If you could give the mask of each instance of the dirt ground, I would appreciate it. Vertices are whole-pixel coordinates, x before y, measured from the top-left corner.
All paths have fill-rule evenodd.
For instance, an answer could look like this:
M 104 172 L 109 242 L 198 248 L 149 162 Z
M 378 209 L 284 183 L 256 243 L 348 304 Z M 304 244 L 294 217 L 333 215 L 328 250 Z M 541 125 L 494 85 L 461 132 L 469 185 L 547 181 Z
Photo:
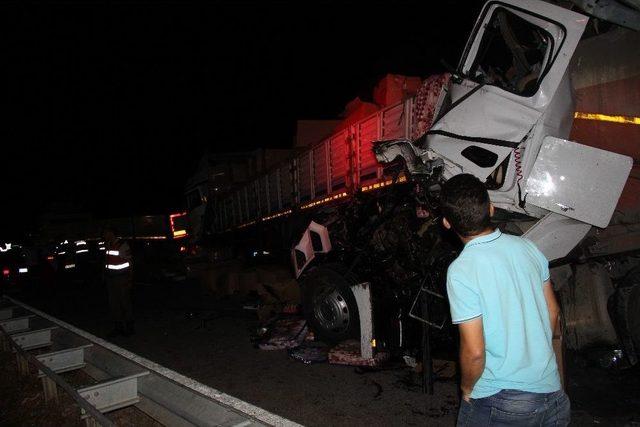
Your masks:
M 309 426 L 348 425 L 361 426 L 417 425 L 454 426 L 458 406 L 455 382 L 451 378 L 436 382 L 434 396 L 422 394 L 417 386 L 417 379 L 411 370 L 397 366 L 380 371 L 363 373 L 355 368 L 325 364 L 307 365 L 290 358 L 285 351 L 265 351 L 255 348 L 249 339 L 257 324 L 255 316 L 242 310 L 240 301 L 203 296 L 196 287 L 188 282 L 170 284 L 136 285 L 134 296 L 136 311 L 136 334 L 128 338 L 121 337 L 113 340 L 116 344 L 215 388 L 297 422 Z M 615 373 L 594 367 L 579 355 L 568 355 L 569 375 L 569 393 L 572 400 L 573 425 L 602 425 L 631 426 L 640 425 L 640 374 L 638 369 Z M 18 297 L 29 303 L 94 334 L 104 337 L 111 327 L 106 306 L 106 296 L 102 288 L 96 286 L 69 293 L 61 288 L 50 297 L 36 291 Z
M 15 353 L 0 349 L 0 372 L 2 376 L 0 383 L 0 426 L 70 427 L 78 427 L 87 425 L 80 417 L 80 409 L 76 403 L 69 395 L 58 389 L 58 400 L 45 402 L 41 381 L 37 375 L 37 368 L 29 364 L 30 370 L 29 375 L 19 375 Z M 118 426 L 125 427 L 157 427 L 161 425 L 141 411 L 134 407 L 129 407 L 111 412 L 105 415 Z M 96 383 L 97 382 L 82 371 L 73 371 L 60 374 L 69 384 L 76 388 Z M 33 351 L 32 354 L 43 353 L 45 349 Z
M 0 351 L 0 370 L 2 377 L 0 384 L 0 426 L 22 426 L 26 425 L 39 426 L 58 426 L 73 427 L 82 425 L 78 416 L 74 416 L 75 409 L 70 400 L 60 395 L 60 401 L 56 403 L 51 402 L 45 403 L 40 380 L 34 375 L 24 376 L 18 375 L 15 355 L 8 351 Z

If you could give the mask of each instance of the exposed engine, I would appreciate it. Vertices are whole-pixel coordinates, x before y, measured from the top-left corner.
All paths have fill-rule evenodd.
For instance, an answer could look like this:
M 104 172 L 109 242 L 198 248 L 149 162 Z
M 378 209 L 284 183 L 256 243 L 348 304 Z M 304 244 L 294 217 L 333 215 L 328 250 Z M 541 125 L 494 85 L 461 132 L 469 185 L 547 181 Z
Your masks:
M 386 324 L 391 319 L 419 326 L 421 320 L 441 329 L 447 322 L 448 312 L 445 283 L 447 267 L 457 254 L 461 245 L 452 233 L 445 230 L 441 225 L 438 209 L 439 183 L 438 174 L 422 174 L 410 175 L 403 161 L 396 164 L 395 182 L 402 171 L 409 180 L 382 188 L 377 194 L 361 192 L 344 204 L 317 212 L 313 221 L 326 227 L 331 240 L 331 250 L 313 263 L 316 266 L 330 266 L 355 281 L 371 283 L 373 295 L 380 313 L 376 327 L 378 331 L 393 331 L 393 326 Z M 337 302 L 318 301 L 312 292 L 306 298 L 317 301 L 308 308 L 308 316 L 313 320 L 312 306 L 323 305 L 328 307 L 339 306 Z M 417 302 L 422 290 L 429 295 L 429 315 L 421 311 Z M 406 346 L 407 336 L 387 339 L 401 346 Z M 322 322 L 314 326 L 322 337 Z M 312 267 L 305 275 L 313 276 L 316 270 Z M 327 310 L 324 317 L 331 318 L 331 310 Z M 411 331 L 411 326 L 405 326 L 405 331 Z M 339 334 L 332 339 L 345 338 Z

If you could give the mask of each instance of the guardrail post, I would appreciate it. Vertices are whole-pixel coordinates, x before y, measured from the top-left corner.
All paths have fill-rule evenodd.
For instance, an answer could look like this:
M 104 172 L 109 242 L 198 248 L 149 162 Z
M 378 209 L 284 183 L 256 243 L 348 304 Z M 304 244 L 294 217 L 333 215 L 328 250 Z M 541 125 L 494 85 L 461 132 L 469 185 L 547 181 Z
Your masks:
M 0 340 L 2 348 L 3 352 L 7 352 L 11 351 L 11 347 L 7 337 L 3 334 L 0 336 Z
M 55 382 L 47 376 L 42 376 L 41 380 L 43 388 L 43 391 L 45 402 L 49 402 L 52 401 L 57 402 L 58 399 L 57 386 Z
M 22 355 L 18 352 L 16 354 L 17 370 L 20 376 L 21 375 L 29 375 L 29 367 L 27 359 Z

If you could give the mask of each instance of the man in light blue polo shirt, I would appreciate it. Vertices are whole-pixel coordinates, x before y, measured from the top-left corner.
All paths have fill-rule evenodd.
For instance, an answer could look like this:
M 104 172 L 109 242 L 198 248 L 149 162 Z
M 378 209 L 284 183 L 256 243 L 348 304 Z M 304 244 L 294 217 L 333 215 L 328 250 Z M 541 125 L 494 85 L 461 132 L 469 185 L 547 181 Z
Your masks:
M 473 175 L 463 174 L 452 178 L 443 185 L 441 200 L 444 226 L 455 231 L 465 245 L 460 255 L 448 268 L 447 287 L 453 324 L 459 324 L 460 340 L 460 362 L 462 398 L 458 419 L 458 426 L 512 425 L 517 426 L 549 426 L 568 425 L 570 417 L 570 405 L 567 395 L 562 391 L 554 352 L 552 346 L 552 325 L 556 326 L 559 310 L 549 278 L 548 261 L 532 242 L 522 238 L 505 234 L 491 226 L 492 207 L 486 187 Z

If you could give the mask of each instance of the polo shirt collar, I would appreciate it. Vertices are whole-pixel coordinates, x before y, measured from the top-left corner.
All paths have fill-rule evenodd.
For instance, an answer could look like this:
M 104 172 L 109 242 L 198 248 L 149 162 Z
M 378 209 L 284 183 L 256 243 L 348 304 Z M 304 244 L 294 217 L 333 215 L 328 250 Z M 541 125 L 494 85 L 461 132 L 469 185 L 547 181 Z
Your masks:
M 496 228 L 492 233 L 485 235 L 477 237 L 466 243 L 464 247 L 466 248 L 472 246 L 493 241 L 499 238 L 502 234 L 500 230 Z

